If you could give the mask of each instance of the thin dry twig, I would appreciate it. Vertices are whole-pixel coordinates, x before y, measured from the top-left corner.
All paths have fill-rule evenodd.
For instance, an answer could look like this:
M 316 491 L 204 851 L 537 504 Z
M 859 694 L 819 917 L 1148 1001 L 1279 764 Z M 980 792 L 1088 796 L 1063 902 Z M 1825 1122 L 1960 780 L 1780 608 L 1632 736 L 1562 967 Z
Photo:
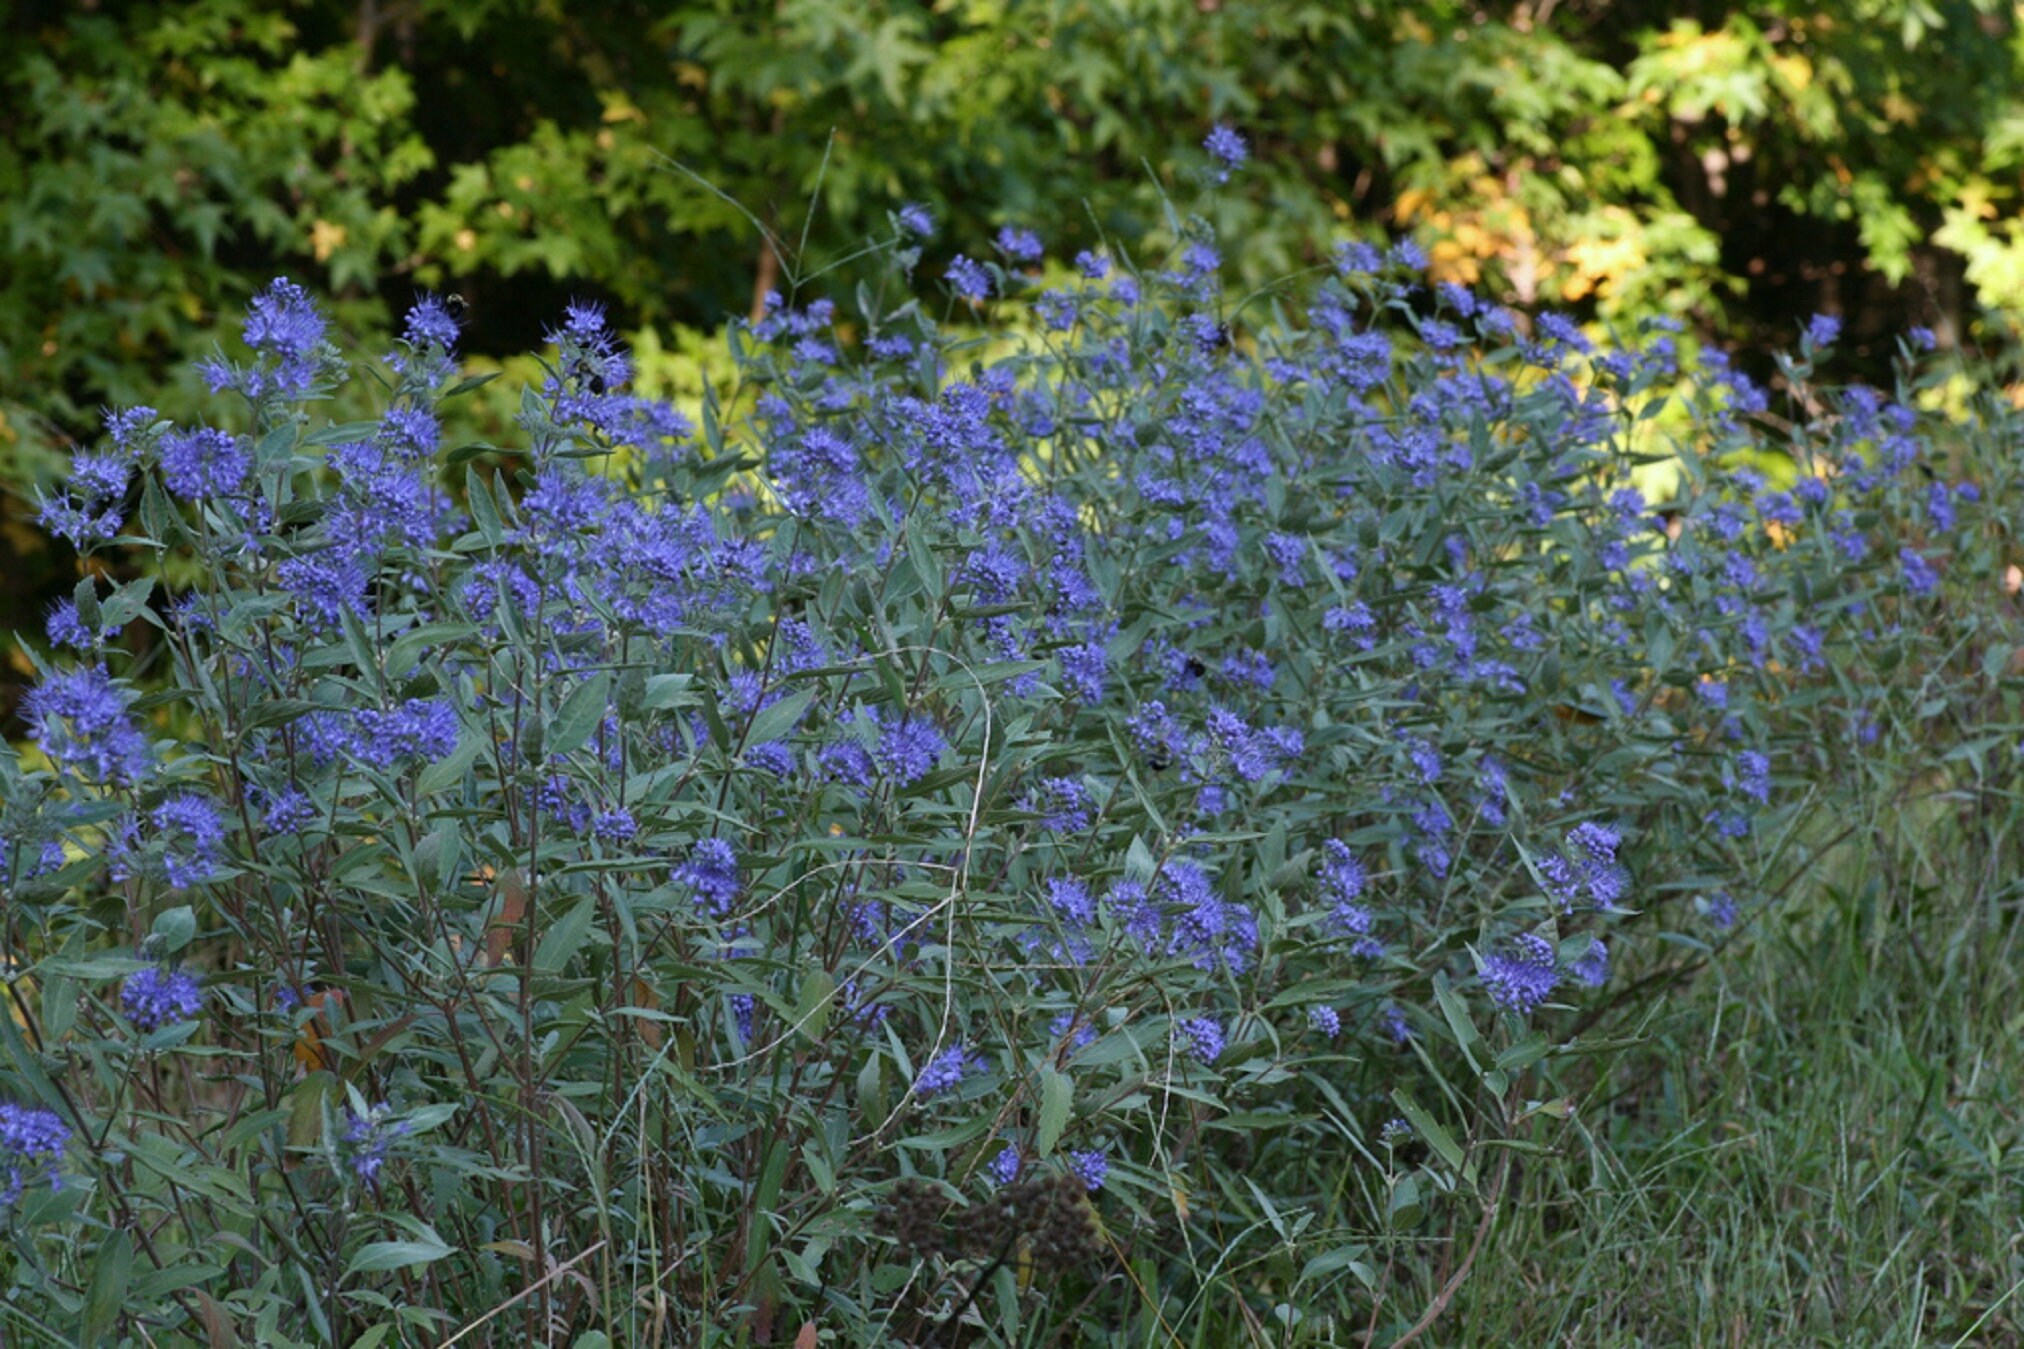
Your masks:
M 604 1248 L 609 1242 L 600 1240 L 546 1274 L 523 1290 L 464 1327 L 443 1342 L 439 1349 L 446 1349 L 534 1294 L 548 1284 L 568 1273 L 577 1265 Z

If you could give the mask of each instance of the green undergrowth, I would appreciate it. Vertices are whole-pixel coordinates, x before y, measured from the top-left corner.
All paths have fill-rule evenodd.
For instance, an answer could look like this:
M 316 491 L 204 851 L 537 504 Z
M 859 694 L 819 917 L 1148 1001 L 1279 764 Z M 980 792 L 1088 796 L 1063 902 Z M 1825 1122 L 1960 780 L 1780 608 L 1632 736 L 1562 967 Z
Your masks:
M 2023 1060 L 2016 874 L 1969 861 L 1989 851 L 1908 818 L 1838 852 L 1822 880 L 1742 934 L 1692 982 L 1644 1011 L 1643 1037 L 1586 1085 L 1552 1165 L 1527 1165 L 1515 1179 L 1477 1262 L 1425 1342 L 1613 1345 L 2014 1344 L 2024 1340 L 2024 1125 L 2019 1125 Z

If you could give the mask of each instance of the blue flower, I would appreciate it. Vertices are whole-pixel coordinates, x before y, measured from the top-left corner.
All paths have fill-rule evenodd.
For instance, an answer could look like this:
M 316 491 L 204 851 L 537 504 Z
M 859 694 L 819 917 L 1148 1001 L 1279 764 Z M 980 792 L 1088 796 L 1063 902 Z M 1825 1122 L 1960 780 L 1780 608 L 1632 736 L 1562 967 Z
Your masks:
M 1107 642 L 1101 638 L 1091 638 L 1078 644 L 1064 648 L 1058 653 L 1062 669 L 1063 681 L 1068 691 L 1080 702 L 1093 706 L 1101 703 L 1104 698 L 1109 659 Z
M 1368 242 L 1351 240 L 1338 243 L 1332 250 L 1332 259 L 1337 273 L 1345 278 L 1358 275 L 1373 275 L 1381 271 L 1384 265 L 1383 254 Z
M 1371 915 L 1359 902 L 1367 884 L 1364 866 L 1347 845 L 1331 838 L 1323 843 L 1324 856 L 1321 866 L 1322 897 L 1330 906 L 1331 919 L 1337 928 L 1348 935 L 1363 936 L 1371 930 Z
M 172 886 L 183 887 L 199 884 L 211 878 L 221 862 L 225 831 L 216 807 L 209 799 L 193 793 L 182 792 L 169 795 L 154 808 L 151 818 L 154 829 L 168 844 L 164 857 L 168 881 Z
M 173 432 L 164 437 L 159 455 L 165 483 L 171 491 L 186 499 L 197 500 L 230 494 L 241 487 L 251 467 L 251 456 L 243 444 L 229 433 L 211 428 L 200 428 L 187 432 Z
M 1733 771 L 1733 781 L 1736 789 L 1762 804 L 1768 804 L 1770 788 L 1770 761 L 1767 755 L 1759 751 L 1745 750 L 1737 754 Z
M 853 737 L 847 737 L 821 747 L 816 756 L 817 766 L 826 778 L 860 788 L 870 785 L 873 770 L 870 757 L 863 745 Z
M 1107 1179 L 1109 1168 L 1109 1160 L 1105 1151 L 1099 1148 L 1074 1152 L 1069 1155 L 1068 1163 L 1070 1171 L 1081 1181 L 1088 1192 L 1096 1192 L 1102 1189 Z
M 1324 615 L 1323 624 L 1325 630 L 1332 632 L 1346 632 L 1352 634 L 1362 649 L 1369 650 L 1376 644 L 1371 635 L 1376 631 L 1375 619 L 1366 603 L 1359 601 L 1351 605 L 1330 607 Z
M 924 716 L 903 713 L 891 719 L 879 718 L 879 737 L 872 756 L 880 771 L 898 787 L 906 787 L 924 777 L 935 768 L 947 744 L 933 722 Z
M 1607 982 L 1610 973 L 1609 956 L 1606 946 L 1601 939 L 1591 937 L 1588 949 L 1568 966 L 1569 973 L 1582 983 L 1592 988 L 1600 987 Z
M 1443 771 L 1443 762 L 1439 751 L 1428 742 L 1417 737 L 1405 736 L 1403 740 L 1409 758 L 1423 783 L 1432 784 L 1441 778 Z
M 71 1131 L 53 1111 L 10 1103 L 0 1103 L 0 1205 L 11 1204 L 20 1197 L 29 1182 L 30 1173 L 37 1173 L 53 1191 L 61 1188 L 60 1165 Z
M 1096 919 L 1095 904 L 1085 883 L 1073 877 L 1053 877 L 1048 882 L 1048 896 L 1050 908 L 1071 928 L 1085 928 Z
M 432 345 L 448 350 L 455 347 L 460 335 L 460 322 L 442 298 L 432 294 L 420 296 L 405 315 L 404 334 L 406 341 L 417 348 Z
M 610 351 L 616 339 L 609 329 L 603 306 L 597 302 L 577 299 L 569 301 L 564 308 L 564 320 L 561 328 L 548 330 L 547 340 L 558 346 L 574 346 L 589 352 Z
M 1184 1019 L 1177 1025 L 1177 1036 L 1186 1052 L 1205 1064 L 1214 1062 L 1222 1053 L 1226 1043 L 1224 1031 L 1218 1022 L 1208 1016 Z
M 1161 874 L 1159 892 L 1163 910 L 1171 919 L 1171 931 L 1166 945 L 1169 954 L 1188 956 L 1199 969 L 1224 968 L 1236 973 L 1246 969 L 1261 940 L 1256 917 L 1252 907 L 1224 899 L 1203 867 L 1189 860 L 1176 858 L 1168 861 Z
M 1269 656 L 1260 651 L 1244 648 L 1226 657 L 1220 666 L 1219 675 L 1225 682 L 1251 688 L 1261 692 L 1269 691 L 1275 682 L 1277 672 Z
M 1029 229 L 1007 225 L 998 232 L 995 242 L 1000 251 L 1013 261 L 1021 263 L 1034 263 L 1040 261 L 1044 252 L 1042 243 L 1037 233 Z
M 263 826 L 270 834 L 293 835 L 316 819 L 318 812 L 307 796 L 291 785 L 272 795 L 263 814 Z
M 1740 908 L 1734 898 L 1726 891 L 1719 891 L 1700 902 L 1704 913 L 1715 927 L 1725 930 L 1734 926 L 1740 915 Z
M 1485 823 L 1500 829 L 1508 822 L 1509 790 L 1508 773 L 1497 759 L 1486 755 L 1477 765 L 1476 785 L 1480 793 L 1479 811 Z
M 1492 953 L 1481 960 L 1480 977 L 1493 1002 L 1508 1010 L 1523 1014 L 1532 1012 L 1552 993 L 1560 978 L 1553 947 L 1541 936 L 1527 933 L 1513 939 L 1508 950 Z
M 1094 1025 L 1075 1014 L 1064 1012 L 1056 1016 L 1050 1021 L 1048 1033 L 1056 1043 L 1057 1053 L 1062 1046 L 1067 1048 L 1070 1053 L 1079 1052 L 1095 1042 L 1098 1034 Z
M 202 1010 L 203 994 L 198 978 L 184 971 L 150 968 L 136 972 L 123 981 L 120 992 L 121 1012 L 138 1031 L 147 1032 L 193 1019 Z
M 1424 271 L 1429 265 L 1427 254 L 1416 242 L 1408 239 L 1396 242 L 1385 257 L 1388 265 L 1409 272 L 1416 273 Z
M 1831 345 L 1837 341 L 1841 333 L 1843 324 L 1839 317 L 1822 314 L 1816 314 L 1810 318 L 1805 331 L 1805 342 L 1812 347 L 1823 347 Z
M 1914 548 L 1906 547 L 1901 549 L 1899 555 L 1904 583 L 1907 589 L 1912 595 L 1921 597 L 1929 595 L 1936 589 L 1939 580 L 1938 573 L 1926 559 Z
M 231 388 L 256 401 L 275 395 L 299 396 L 308 392 L 316 380 L 325 357 L 326 322 L 303 287 L 286 279 L 277 279 L 251 301 L 243 330 L 244 339 L 261 359 L 254 368 L 240 370 L 219 358 L 197 362 L 197 369 L 214 393 Z
M 75 601 L 65 599 L 53 607 L 46 621 L 45 632 L 52 645 L 69 646 L 79 650 L 86 650 L 98 645 L 98 636 L 81 621 Z
M 916 1094 L 921 1097 L 928 1097 L 955 1086 L 971 1073 L 984 1067 L 981 1057 L 973 1056 L 965 1044 L 957 1044 L 943 1050 L 917 1073 L 914 1084 Z
M 74 457 L 66 496 L 42 500 L 37 518 L 42 527 L 80 547 L 114 538 L 124 521 L 123 502 L 133 471 L 133 456 L 127 451 L 110 454 L 81 454 Z
M 372 577 L 358 557 L 342 553 L 328 552 L 315 555 L 290 558 L 280 564 L 276 573 L 280 586 L 293 597 L 296 618 L 316 631 L 340 625 L 345 611 L 362 617 L 367 611 L 366 595 Z
M 144 433 L 153 425 L 159 415 L 154 408 L 142 404 L 116 411 L 108 410 L 104 416 L 104 425 L 108 436 L 120 451 L 131 453 L 138 449 Z M 123 480 L 117 490 L 123 490 Z
M 910 202 L 902 205 L 896 213 L 896 220 L 901 230 L 923 240 L 932 236 L 935 229 L 935 222 L 929 210 L 923 204 Z
M 974 304 L 980 303 L 991 295 L 992 279 L 989 273 L 982 265 L 959 254 L 953 259 L 945 273 L 945 278 L 951 285 L 958 296 Z
M 58 766 L 74 768 L 101 782 L 132 782 L 146 772 L 150 759 L 149 743 L 127 713 L 131 699 L 100 666 L 52 674 L 27 694 L 22 713 L 39 748 Z
M 410 463 L 433 456 L 439 444 L 440 430 L 436 418 L 422 408 L 398 406 L 389 409 L 382 415 L 378 440 L 403 462 Z
M 693 847 L 690 860 L 677 866 L 672 879 L 691 888 L 699 909 L 718 919 L 723 919 L 731 913 L 742 891 L 735 851 L 727 840 L 712 837 L 699 840 Z
M 598 814 L 592 822 L 592 831 L 598 838 L 613 844 L 628 844 L 637 832 L 637 823 L 631 812 L 623 808 L 613 808 Z
M 1022 1158 L 1017 1146 L 1007 1143 L 1002 1149 L 987 1165 L 987 1171 L 994 1183 L 1001 1186 L 1009 1184 L 1016 1180 L 1022 1166 Z
M 1091 819 L 1090 794 L 1079 779 L 1068 777 L 1042 778 L 1018 802 L 1018 809 L 1041 816 L 1040 824 L 1044 829 L 1058 833 L 1074 832 L 1087 827 Z
M 363 1115 L 348 1107 L 346 1113 L 347 1123 L 341 1137 L 352 1171 L 359 1180 L 368 1184 L 376 1184 L 394 1141 L 411 1131 L 409 1121 L 393 1119 L 389 1105 L 380 1103 L 372 1106 Z
M 385 712 L 362 708 L 357 714 L 360 733 L 354 751 L 367 762 L 381 768 L 391 767 L 398 759 L 411 756 L 426 762 L 440 761 L 456 749 L 460 721 L 455 707 L 444 699 L 409 699 L 399 707 Z
M 1228 182 L 1231 171 L 1242 167 L 1249 157 L 1249 149 L 1242 135 L 1226 124 L 1218 124 L 1209 133 L 1201 145 L 1219 167 L 1217 178 L 1218 183 Z
M 1537 321 L 1538 330 L 1546 338 L 1584 354 L 1593 351 L 1593 344 L 1573 321 L 1560 314 L 1548 312 L 1540 315 Z
M 277 278 L 251 302 L 243 331 L 244 340 L 255 350 L 282 363 L 285 378 L 300 368 L 306 368 L 324 340 L 327 325 L 306 291 L 299 285 L 284 278 Z M 296 389 L 307 388 L 308 379 L 304 374 Z
M 1334 1007 L 1318 1004 L 1309 1008 L 1307 1020 L 1310 1027 L 1331 1040 L 1341 1032 L 1341 1016 Z

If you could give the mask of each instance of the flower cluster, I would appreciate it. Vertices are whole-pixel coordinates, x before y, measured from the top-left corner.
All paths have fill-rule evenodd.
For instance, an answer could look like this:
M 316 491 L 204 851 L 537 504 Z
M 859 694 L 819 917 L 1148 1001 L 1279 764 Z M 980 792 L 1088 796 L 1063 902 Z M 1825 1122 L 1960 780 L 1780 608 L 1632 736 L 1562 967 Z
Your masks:
M 396 1117 L 388 1105 L 378 1102 L 362 1112 L 349 1108 L 345 1112 L 345 1124 L 340 1141 L 351 1171 L 358 1180 L 369 1185 L 377 1184 L 395 1142 L 410 1132 L 412 1126 L 408 1121 Z
M 152 968 L 135 972 L 122 983 L 119 1000 L 122 1013 L 137 1031 L 148 1032 L 187 1021 L 198 1015 L 203 1005 L 203 991 L 198 979 L 186 971 Z
M 1552 944 L 1536 933 L 1521 933 L 1511 939 L 1507 948 L 1484 956 L 1481 963 L 1481 979 L 1493 1002 L 1508 1010 L 1522 1014 L 1532 1012 L 1549 997 L 1560 981 L 1560 970 Z
M 16 1202 L 31 1183 L 41 1182 L 53 1190 L 62 1187 L 61 1164 L 71 1131 L 53 1111 L 10 1103 L 0 1103 L 0 1207 Z

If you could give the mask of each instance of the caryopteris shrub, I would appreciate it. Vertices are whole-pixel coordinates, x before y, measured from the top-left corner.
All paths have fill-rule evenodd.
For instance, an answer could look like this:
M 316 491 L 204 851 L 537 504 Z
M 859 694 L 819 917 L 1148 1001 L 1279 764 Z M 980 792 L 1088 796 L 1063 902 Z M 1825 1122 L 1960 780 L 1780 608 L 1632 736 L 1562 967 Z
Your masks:
M 784 1343 L 808 1323 L 837 1342 L 1231 1342 L 1247 1322 L 1324 1343 L 1418 1318 L 1518 1155 L 1548 1167 L 1568 1111 L 1551 1089 L 1614 998 L 1636 998 L 1796 879 L 1834 835 L 1837 801 L 1885 763 L 1934 790 L 2013 775 L 2013 736 L 1984 734 L 2016 645 L 1994 494 L 2014 488 L 2014 439 L 1918 413 L 1912 347 L 1894 393 L 1812 383 L 1835 334 L 1817 323 L 1783 367 L 1783 409 L 1716 359 L 1684 375 L 1663 326 L 1608 351 L 1556 315 L 1528 321 L 1459 288 L 1421 285 L 1414 250 L 1341 249 L 1333 273 L 1238 303 L 1219 289 L 1217 244 L 1193 225 L 1160 270 L 1088 253 L 1051 270 L 1028 230 L 948 263 L 942 301 L 781 304 L 734 334 L 741 383 L 699 421 L 628 392 L 629 360 L 595 306 L 570 307 L 513 447 L 443 445 L 438 406 L 460 394 L 450 311 L 423 298 L 389 355 L 350 374 L 309 297 L 279 280 L 252 304 L 245 359 L 208 362 L 216 423 L 175 427 L 128 408 L 40 509 L 45 526 L 132 580 L 95 568 L 48 622 L 54 656 L 24 703 L 33 748 L 0 760 L 7 972 L 0 1174 L 13 1331 L 175 1344 Z M 895 216 L 893 294 L 936 292 L 919 263 L 933 225 L 914 208 Z M 384 383 L 379 421 L 320 425 L 317 402 L 340 379 Z M 1981 492 L 1937 446 L 1982 464 Z

